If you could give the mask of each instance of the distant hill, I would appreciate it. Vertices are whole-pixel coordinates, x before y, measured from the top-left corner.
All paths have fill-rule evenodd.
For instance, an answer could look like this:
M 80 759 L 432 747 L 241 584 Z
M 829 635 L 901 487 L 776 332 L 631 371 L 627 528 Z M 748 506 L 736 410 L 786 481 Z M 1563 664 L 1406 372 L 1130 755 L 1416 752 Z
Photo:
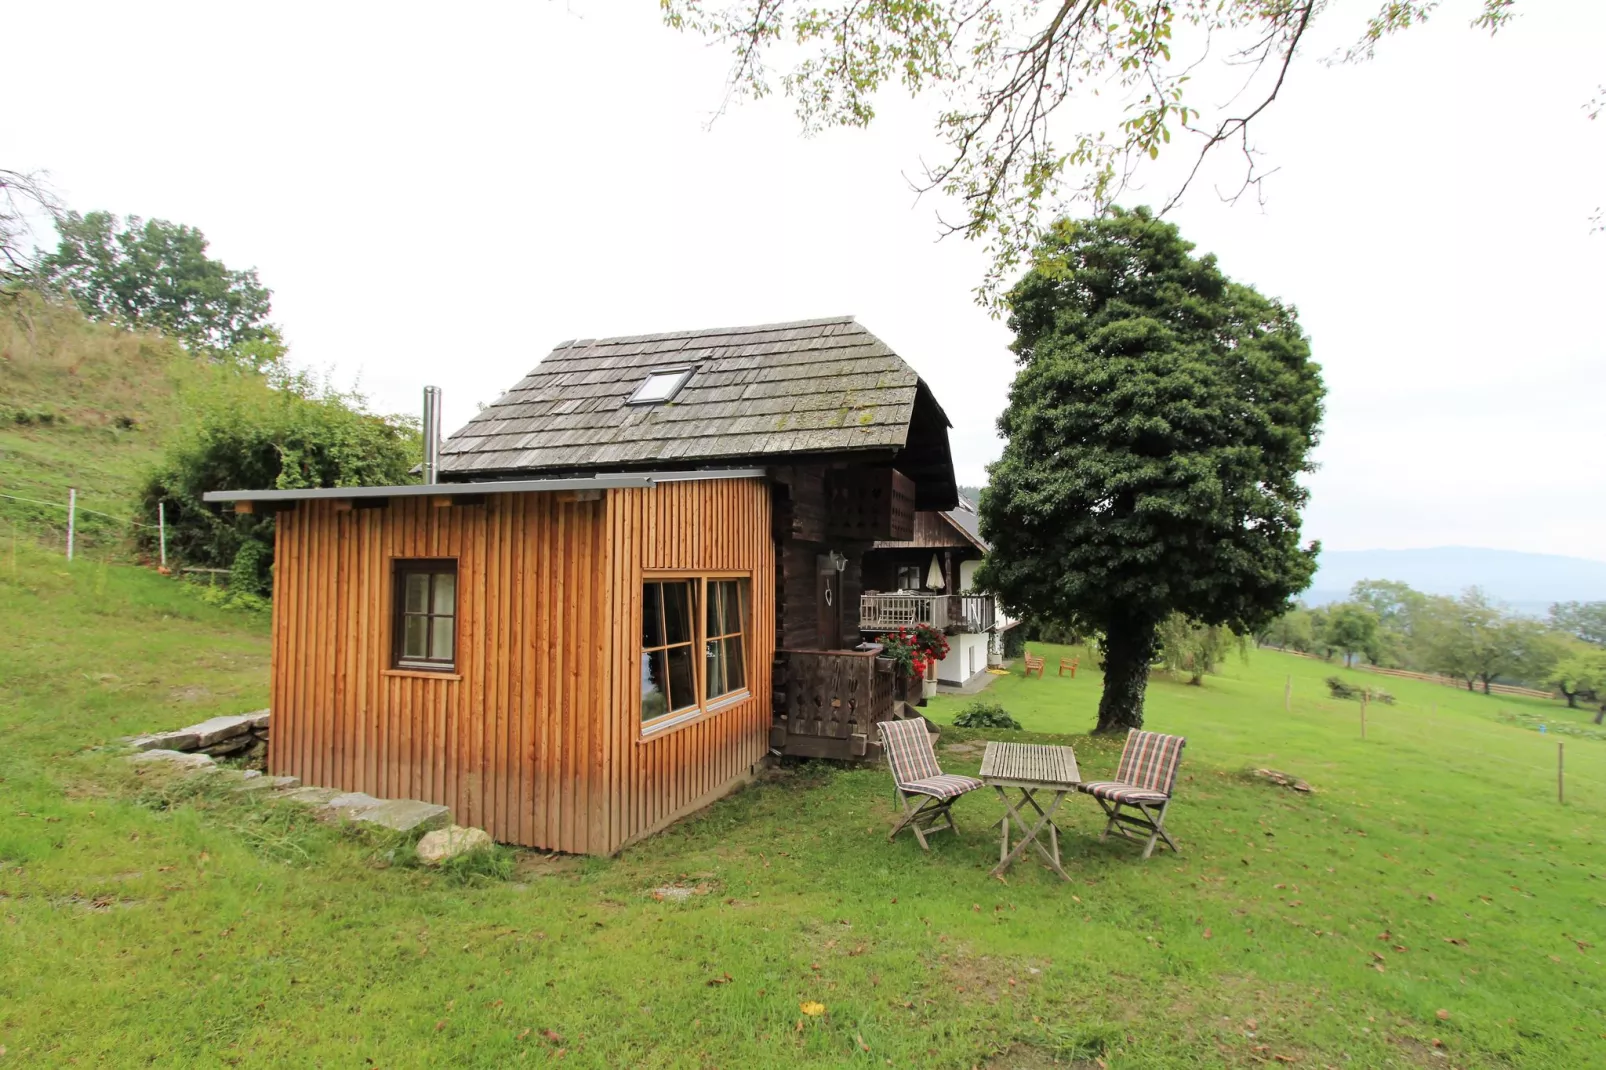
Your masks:
M 1354 583 L 1364 579 L 1397 580 L 1425 593 L 1454 595 L 1475 584 L 1491 597 L 1526 613 L 1543 614 L 1552 602 L 1606 600 L 1606 561 L 1473 547 L 1440 547 L 1404 550 L 1322 551 L 1315 580 L 1303 597 L 1307 604 L 1315 605 L 1345 599 Z

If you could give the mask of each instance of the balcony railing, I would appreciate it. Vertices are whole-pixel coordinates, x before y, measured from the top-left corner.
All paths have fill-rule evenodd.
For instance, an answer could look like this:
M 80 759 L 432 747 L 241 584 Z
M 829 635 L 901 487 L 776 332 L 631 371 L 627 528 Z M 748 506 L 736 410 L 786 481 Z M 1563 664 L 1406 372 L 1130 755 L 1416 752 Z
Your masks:
M 863 631 L 884 631 L 924 624 L 952 633 L 978 633 L 991 630 L 996 622 L 994 599 L 989 595 L 957 595 L 910 593 L 868 593 L 861 596 L 859 628 Z

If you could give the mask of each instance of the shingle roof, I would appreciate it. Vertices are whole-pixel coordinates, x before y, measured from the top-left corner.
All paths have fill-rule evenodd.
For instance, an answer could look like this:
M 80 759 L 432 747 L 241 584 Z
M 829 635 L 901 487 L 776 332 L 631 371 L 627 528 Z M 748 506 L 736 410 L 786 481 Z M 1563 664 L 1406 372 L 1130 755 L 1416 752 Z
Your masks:
M 944 513 L 945 517 L 949 520 L 974 542 L 977 547 L 985 552 L 990 551 L 990 545 L 980 536 L 979 519 L 975 504 L 961 496 L 957 507 Z
M 567 342 L 560 345 L 513 388 L 480 413 L 441 446 L 441 473 L 459 479 L 490 472 L 637 467 L 662 463 L 676 465 L 788 454 L 902 449 L 907 440 L 921 379 L 908 364 L 850 316 L 797 322 Z M 653 369 L 695 367 L 690 378 L 668 403 L 632 405 L 626 402 Z

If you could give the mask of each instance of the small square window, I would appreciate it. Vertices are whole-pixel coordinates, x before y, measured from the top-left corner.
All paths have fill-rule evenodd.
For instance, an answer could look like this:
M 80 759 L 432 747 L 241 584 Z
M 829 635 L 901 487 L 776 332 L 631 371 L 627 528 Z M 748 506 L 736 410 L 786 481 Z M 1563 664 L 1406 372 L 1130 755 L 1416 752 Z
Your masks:
M 668 401 L 681 389 L 693 372 L 694 368 L 653 369 L 628 400 L 629 404 L 648 404 Z
M 456 559 L 415 559 L 394 561 L 395 578 L 392 664 L 393 668 L 452 671 L 455 665 L 456 569 Z

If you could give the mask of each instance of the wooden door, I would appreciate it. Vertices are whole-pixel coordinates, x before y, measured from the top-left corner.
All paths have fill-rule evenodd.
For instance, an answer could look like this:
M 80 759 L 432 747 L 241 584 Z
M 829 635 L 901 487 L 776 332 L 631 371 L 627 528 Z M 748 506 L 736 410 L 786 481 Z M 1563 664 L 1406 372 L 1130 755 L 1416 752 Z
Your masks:
M 817 637 L 819 649 L 832 650 L 840 648 L 842 643 L 841 573 L 836 570 L 828 555 L 817 555 L 817 610 L 818 614 Z

